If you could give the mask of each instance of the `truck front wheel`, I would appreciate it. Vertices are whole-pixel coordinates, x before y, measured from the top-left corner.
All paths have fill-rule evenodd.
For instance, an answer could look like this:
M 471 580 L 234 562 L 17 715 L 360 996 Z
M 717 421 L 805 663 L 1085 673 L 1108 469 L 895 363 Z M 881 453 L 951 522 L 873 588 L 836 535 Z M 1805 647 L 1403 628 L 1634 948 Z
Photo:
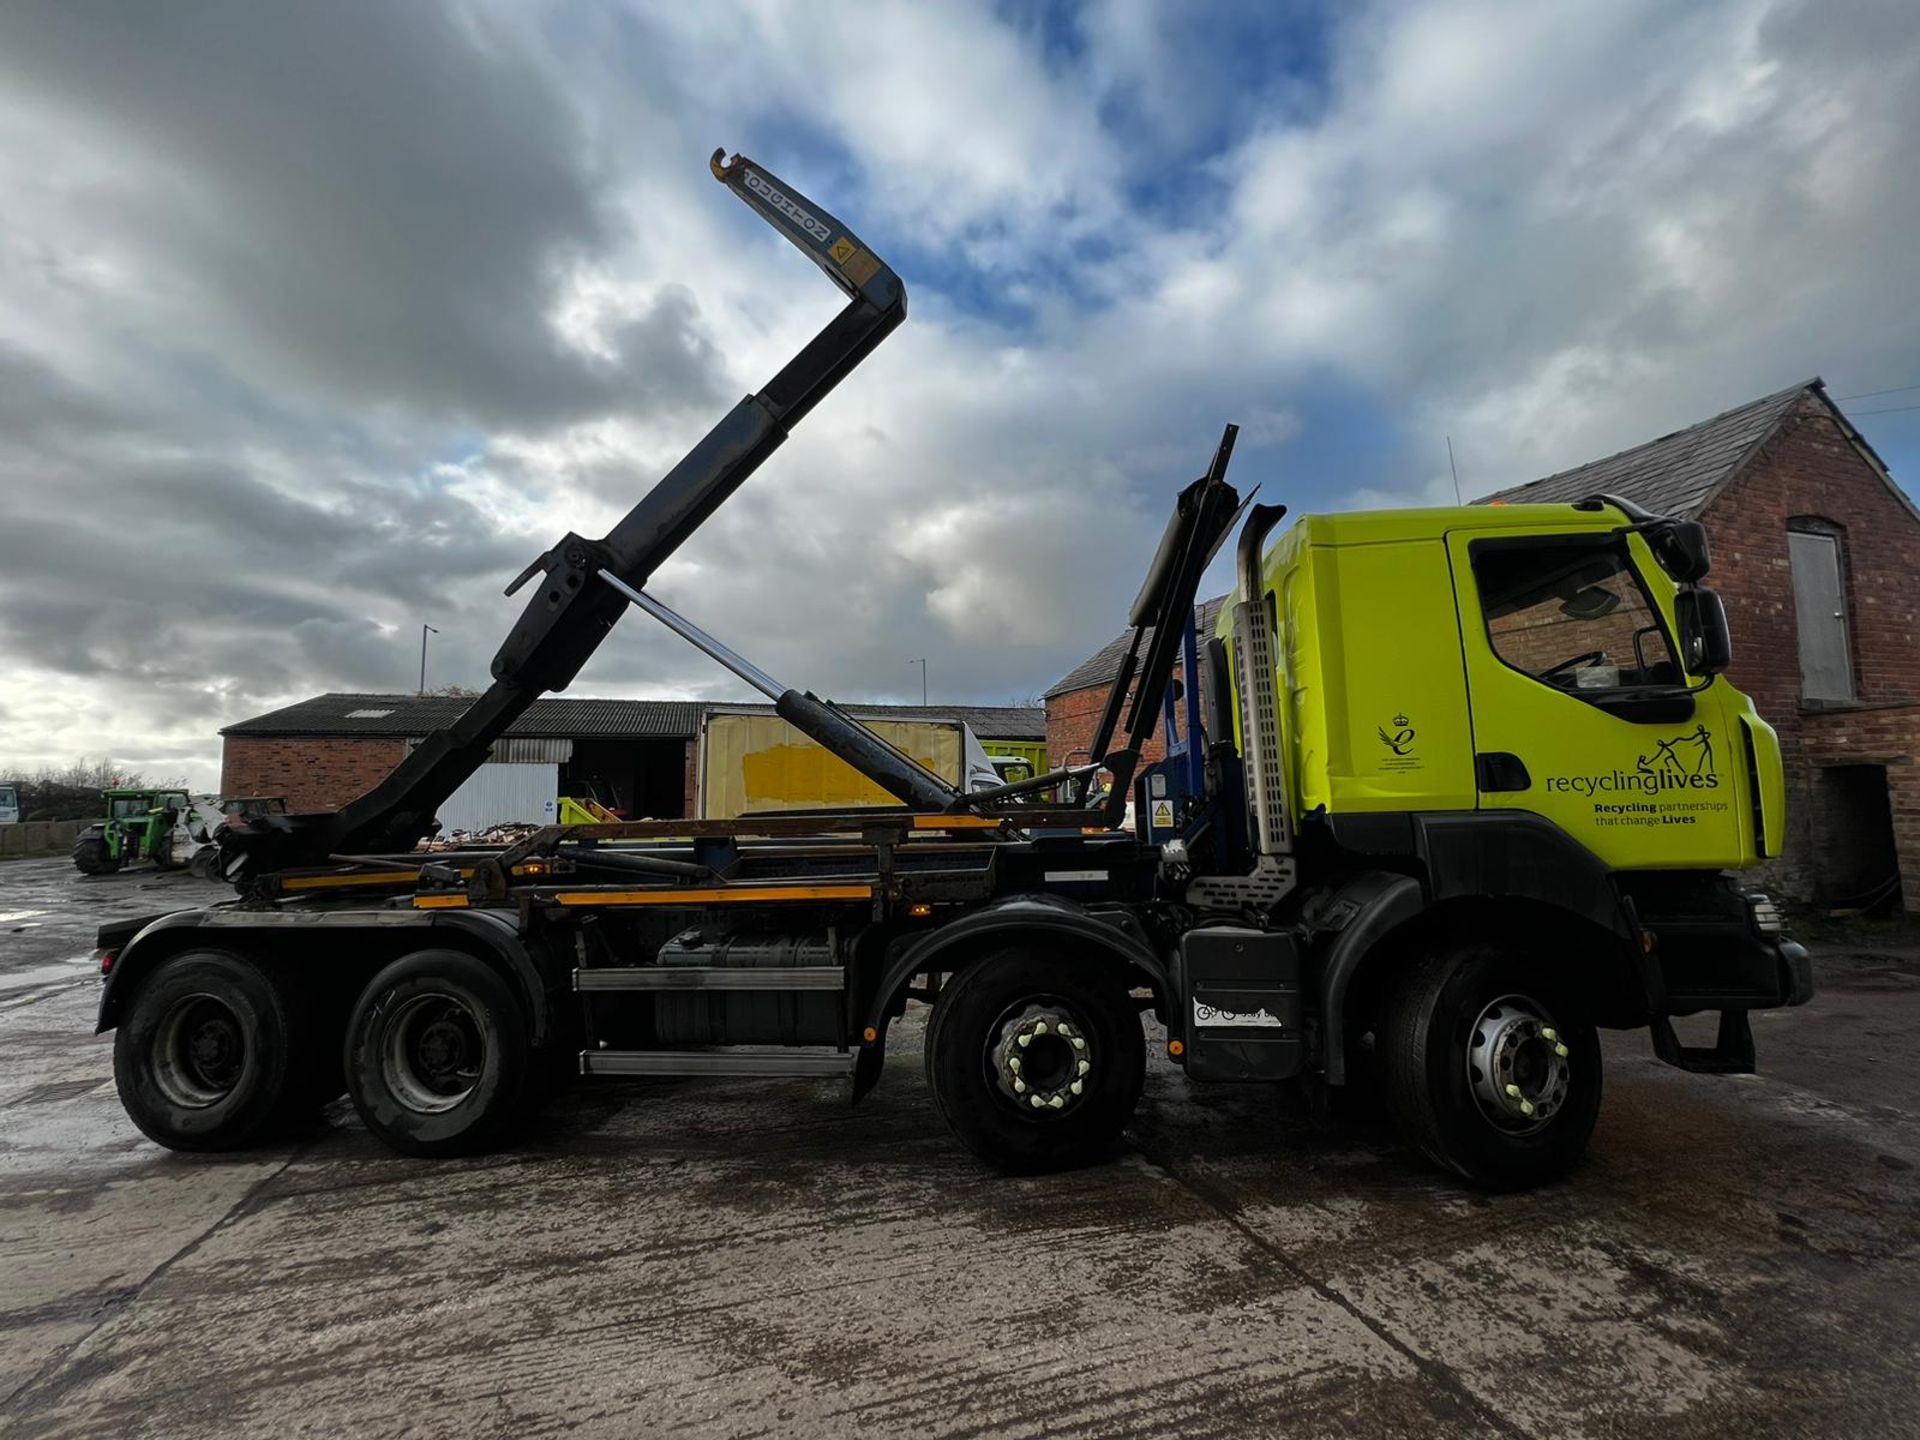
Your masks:
M 1145 1066 L 1145 1040 L 1140 1018 L 1123 977 L 1097 962 L 1023 947 L 1002 951 L 961 972 L 941 993 L 928 1029 L 928 1068 L 936 1105 L 954 1134 L 975 1154 L 1009 1171 L 1034 1172 L 1073 1166 L 1097 1157 L 1117 1139 L 1141 1095 Z
M 141 1131 L 161 1145 L 181 1151 L 227 1151 L 247 1146 L 287 1113 L 290 1093 L 302 1071 L 302 1050 L 293 1029 L 283 990 L 261 969 L 241 956 L 219 951 L 191 951 L 168 959 L 143 980 L 114 1036 L 115 1079 L 124 1108 Z
M 344 1052 L 347 1090 L 363 1122 L 387 1145 L 406 1154 L 434 1157 L 475 1154 L 497 1143 L 521 1113 L 529 1062 L 525 1022 L 518 999 L 499 973 L 473 955 L 453 950 L 425 950 L 405 956 L 383 969 L 362 993 L 347 1024 Z
M 1384 1101 L 1405 1140 L 1436 1163 L 1485 1188 L 1526 1189 L 1564 1175 L 1583 1155 L 1598 1115 L 1602 1071 L 1597 1032 L 1575 990 L 1508 947 L 1479 941 L 1447 946 L 1413 964 L 1388 998 L 1375 1039 Z

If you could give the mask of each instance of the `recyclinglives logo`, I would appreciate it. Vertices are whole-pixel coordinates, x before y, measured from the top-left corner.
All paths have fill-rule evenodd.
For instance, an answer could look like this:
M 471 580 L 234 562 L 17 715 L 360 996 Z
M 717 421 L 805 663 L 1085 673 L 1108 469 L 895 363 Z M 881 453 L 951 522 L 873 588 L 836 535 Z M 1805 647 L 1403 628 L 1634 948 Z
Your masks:
M 1550 792 L 1571 793 L 1591 797 L 1606 795 L 1641 795 L 1655 797 L 1676 793 L 1717 790 L 1721 784 L 1713 735 L 1704 725 L 1697 725 L 1692 733 L 1656 741 L 1650 752 L 1639 755 L 1636 767 L 1546 777 L 1545 786 Z

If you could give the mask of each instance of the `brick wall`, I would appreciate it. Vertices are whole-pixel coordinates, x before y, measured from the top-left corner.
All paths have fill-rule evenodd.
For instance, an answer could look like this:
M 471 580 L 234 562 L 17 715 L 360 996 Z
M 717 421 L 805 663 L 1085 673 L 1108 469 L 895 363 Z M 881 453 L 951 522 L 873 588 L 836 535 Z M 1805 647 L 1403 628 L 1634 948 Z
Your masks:
M 1110 689 L 1110 685 L 1099 685 L 1046 698 L 1045 702 L 1047 759 L 1049 768 L 1088 763 L 1089 749 Z M 1142 766 L 1165 758 L 1161 724 L 1156 719 L 1156 725 L 1143 751 Z
M 224 739 L 221 792 L 228 795 L 284 795 L 292 812 L 334 810 L 357 797 L 386 776 L 406 753 L 406 740 L 392 737 L 342 737 L 338 738 L 231 736 Z
M 1920 736 L 1920 714 L 1908 703 L 1920 699 L 1920 523 L 1886 487 L 1820 402 L 1810 397 L 1702 516 L 1714 549 L 1710 583 L 1726 601 L 1736 656 L 1729 675 L 1780 734 L 1790 804 L 1786 851 L 1765 880 L 1791 899 L 1812 900 L 1818 893 L 1816 817 L 1821 813 L 1820 767 L 1852 759 L 1887 764 L 1906 906 L 1920 910 L 1920 811 L 1912 766 Z M 1813 516 L 1840 526 L 1858 707 L 1803 706 L 1787 536 L 1790 519 Z

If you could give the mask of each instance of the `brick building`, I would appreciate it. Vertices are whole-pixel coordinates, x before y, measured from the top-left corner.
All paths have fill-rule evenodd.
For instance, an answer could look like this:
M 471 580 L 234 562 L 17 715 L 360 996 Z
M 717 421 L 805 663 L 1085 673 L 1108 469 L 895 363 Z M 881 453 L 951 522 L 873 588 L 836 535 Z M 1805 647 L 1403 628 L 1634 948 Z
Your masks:
M 1616 455 L 1486 498 L 1491 502 L 1567 502 L 1600 492 L 1620 495 L 1658 513 L 1699 519 L 1708 529 L 1714 555 L 1710 583 L 1726 601 L 1736 651 L 1731 677 L 1780 734 L 1790 807 L 1786 847 L 1762 882 L 1793 901 L 1826 906 L 1893 904 L 1920 911 L 1920 653 L 1920 510 L 1893 481 L 1879 458 L 1815 378 Z M 1049 757 L 1056 766 L 1088 741 L 1125 647 L 1122 639 L 1106 646 L 1047 692 Z M 1217 600 L 1202 613 L 1203 634 L 1211 629 Z
M 1056 768 L 1085 762 L 1113 681 L 1120 668 L 1132 638 L 1131 630 L 1118 636 L 1050 688 L 1044 695 L 1046 739 L 1049 765 Z M 1205 671 L 1204 644 L 1212 633 L 1223 597 L 1216 597 L 1196 607 L 1196 623 L 1201 645 L 1201 678 L 1204 685 Z M 1158 726 L 1143 751 L 1143 765 L 1165 758 L 1161 732 Z M 1145 655 L 1153 633 L 1149 627 L 1142 636 L 1141 655 Z M 1175 680 L 1183 679 L 1180 665 L 1176 665 Z
M 548 801 L 554 794 L 601 795 L 634 817 L 678 818 L 694 811 L 698 740 L 705 704 L 693 701 L 547 698 L 535 701 L 496 745 L 479 781 L 493 787 L 492 809 L 510 801 L 518 776 L 507 772 L 547 771 L 521 782 L 531 806 L 541 785 Z M 284 795 L 295 812 L 338 808 L 383 779 L 419 738 L 457 718 L 470 701 L 454 696 L 325 694 L 223 729 L 222 794 Z M 1043 712 L 1032 706 L 849 706 L 862 718 L 962 720 L 983 741 L 1039 742 L 1045 736 Z M 461 797 L 457 795 L 441 816 L 450 828 L 460 828 Z

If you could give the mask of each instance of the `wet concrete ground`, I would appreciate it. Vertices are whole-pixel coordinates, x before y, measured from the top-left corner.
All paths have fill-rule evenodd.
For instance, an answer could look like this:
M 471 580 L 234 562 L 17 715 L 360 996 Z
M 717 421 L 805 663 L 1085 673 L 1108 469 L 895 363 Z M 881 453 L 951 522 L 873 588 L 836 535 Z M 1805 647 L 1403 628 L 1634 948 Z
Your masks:
M 188 882 L 130 895 L 18 865 L 0 866 L 0 914 L 64 893 L 36 934 L 0 921 L 0 1432 L 12 1436 L 339 1434 L 1086 1435 L 1916 1435 L 1920 1425 L 1920 972 L 1910 950 L 1827 957 L 1813 1006 L 1757 1017 L 1763 1075 L 1729 1080 L 1682 1075 L 1652 1062 L 1642 1036 L 1616 1036 L 1593 1156 L 1571 1182 L 1526 1197 L 1480 1197 L 1433 1175 L 1371 1124 L 1317 1125 L 1268 1089 L 1198 1088 L 1156 1063 L 1138 1120 L 1115 1163 L 1065 1176 L 1012 1181 L 983 1172 L 950 1143 L 928 1106 L 913 1035 L 901 1035 L 880 1090 L 857 1110 L 826 1082 L 599 1082 L 563 1096 L 511 1154 L 441 1165 L 388 1156 L 337 1106 L 323 1126 L 247 1157 L 172 1157 L 135 1133 L 114 1099 L 107 1040 L 90 1036 L 94 988 L 77 965 L 46 974 L 87 947 L 96 906 L 187 903 Z

